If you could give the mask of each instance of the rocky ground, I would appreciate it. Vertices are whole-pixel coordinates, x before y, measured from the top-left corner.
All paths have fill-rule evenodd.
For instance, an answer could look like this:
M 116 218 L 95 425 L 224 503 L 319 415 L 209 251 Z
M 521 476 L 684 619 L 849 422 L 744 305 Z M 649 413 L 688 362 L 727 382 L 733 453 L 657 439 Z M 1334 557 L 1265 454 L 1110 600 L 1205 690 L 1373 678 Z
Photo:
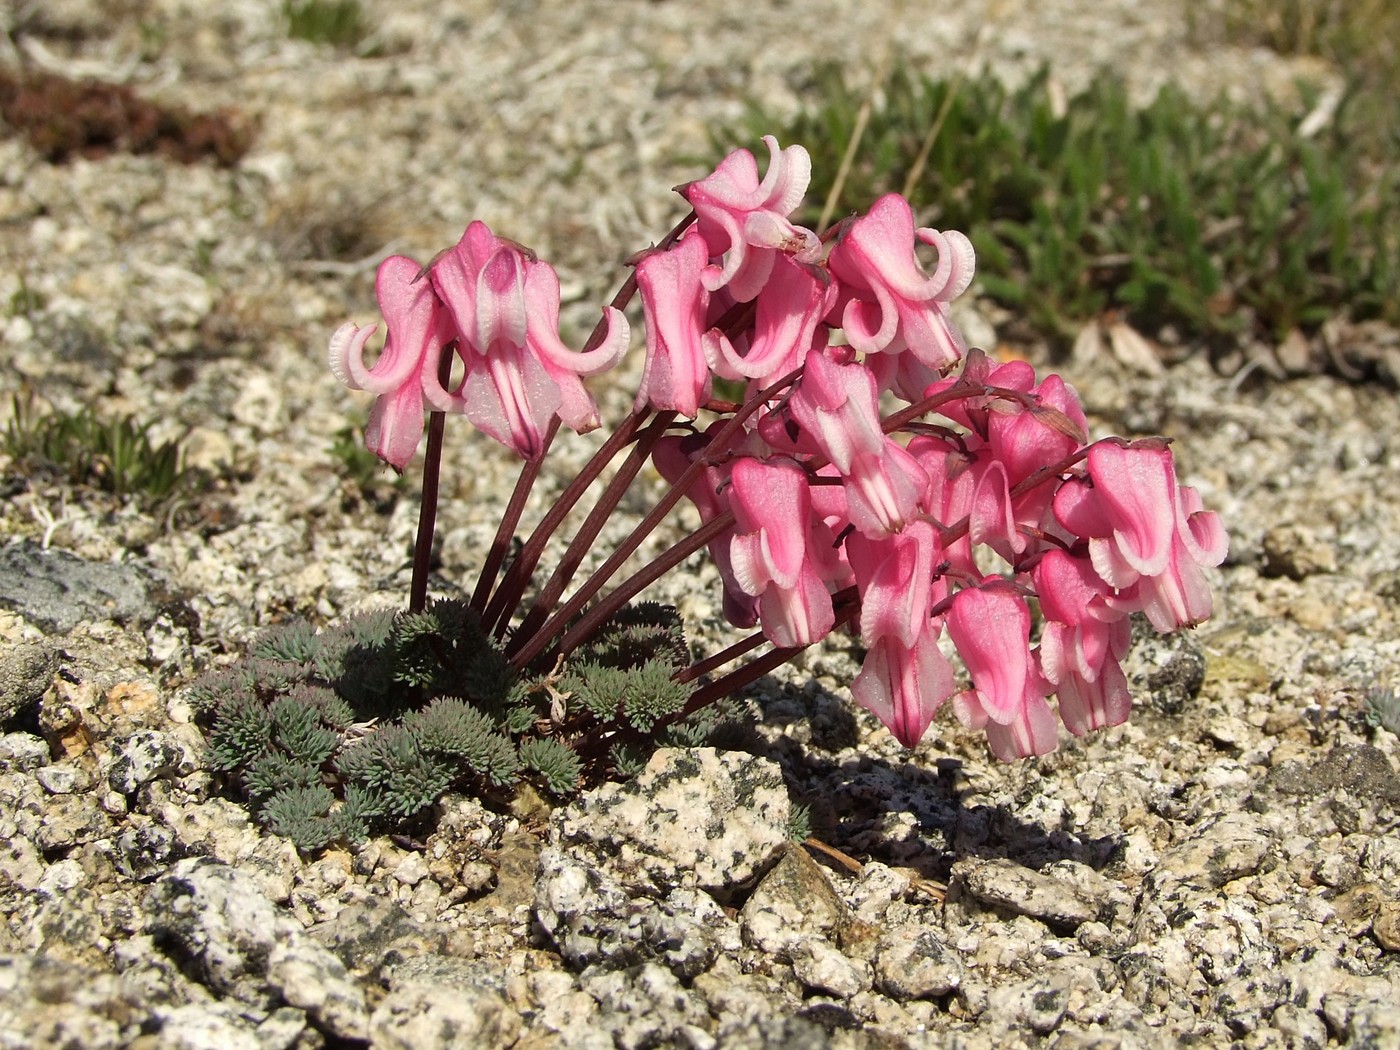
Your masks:
M 1106 350 L 1064 364 L 1100 432 L 1172 436 L 1183 475 L 1224 518 L 1233 538 L 1213 621 L 1186 637 L 1139 640 L 1132 669 L 1139 706 L 1131 722 L 1038 760 L 1003 766 L 950 718 L 910 753 L 848 700 L 855 655 L 831 646 L 761 684 L 755 752 L 665 751 L 631 784 L 606 786 L 554 814 L 449 797 L 425 842 L 388 839 L 308 858 L 257 828 L 209 774 L 181 687 L 202 669 L 228 661 L 265 624 L 403 603 L 416 505 L 386 481 L 351 482 L 329 446 L 367 407 L 326 374 L 326 334 L 347 317 L 372 318 L 372 267 L 390 250 L 427 258 L 478 217 L 557 264 L 564 284 L 566 336 L 578 342 L 619 276 L 618 260 L 661 235 L 682 212 L 668 187 L 698 176 L 709 130 L 755 95 L 780 110 L 797 105 L 813 61 L 832 58 L 868 72 L 894 47 L 935 74 L 986 63 L 1014 78 L 1048 58 L 1068 84 L 1111 66 L 1148 91 L 1166 70 L 1195 90 L 1286 90 L 1299 69 L 1265 53 L 1203 46 L 1173 2 L 978 3 L 935 15 L 922 3 L 473 2 L 385 4 L 362 56 L 292 40 L 273 0 L 8 3 L 4 63 L 124 82 L 159 104 L 233 112 L 252 148 L 232 167 L 117 151 L 50 164 L 17 134 L 0 136 L 0 393 L 155 420 L 155 438 L 182 438 L 212 488 L 159 507 L 111 497 L 53 475 L 23 476 L 5 459 L 0 538 L 0 1047 L 305 1048 L 324 1046 L 1056 1047 L 1400 1045 L 1400 715 L 1391 690 L 1400 662 L 1400 405 L 1394 391 L 1322 377 L 1217 376 L 1197 353 L 1166 369 L 1133 370 Z M 507 456 L 458 427 L 449 431 L 437 594 L 469 585 L 515 471 Z M 663 588 L 703 643 L 719 632 L 714 572 L 697 560 Z M 570 476 L 589 443 L 566 441 L 534 498 L 537 512 Z M 1007 318 L 975 300 L 962 317 L 973 340 L 991 348 Z M 605 416 L 626 410 L 641 358 L 635 353 L 615 385 L 598 392 Z M 831 851 L 786 844 L 795 805 Z

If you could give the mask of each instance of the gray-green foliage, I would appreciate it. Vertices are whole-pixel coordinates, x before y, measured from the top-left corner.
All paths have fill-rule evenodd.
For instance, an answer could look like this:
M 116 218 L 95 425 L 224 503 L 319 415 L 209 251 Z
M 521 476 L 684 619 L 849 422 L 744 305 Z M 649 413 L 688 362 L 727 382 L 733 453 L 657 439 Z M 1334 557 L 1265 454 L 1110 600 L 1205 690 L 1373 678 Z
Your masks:
M 355 842 L 419 816 L 450 789 L 500 792 L 527 778 L 561 797 L 603 777 L 632 775 L 660 743 L 705 744 L 730 724 L 739 709 L 720 705 L 687 719 L 678 719 L 692 688 L 672 678 L 690 659 L 675 611 L 648 603 L 621 611 L 557 676 L 517 679 L 498 644 L 482 630 L 477 615 L 462 601 L 441 601 L 416 614 L 371 613 L 319 631 L 304 623 L 287 623 L 262 634 L 241 663 L 192 684 L 187 695 L 208 732 L 208 763 L 244 794 L 264 825 L 310 851 L 337 841 Z
M 1376 686 L 1366 691 L 1364 717 L 1367 724 L 1373 728 L 1383 728 L 1393 733 L 1400 734 L 1400 694 L 1392 687 Z

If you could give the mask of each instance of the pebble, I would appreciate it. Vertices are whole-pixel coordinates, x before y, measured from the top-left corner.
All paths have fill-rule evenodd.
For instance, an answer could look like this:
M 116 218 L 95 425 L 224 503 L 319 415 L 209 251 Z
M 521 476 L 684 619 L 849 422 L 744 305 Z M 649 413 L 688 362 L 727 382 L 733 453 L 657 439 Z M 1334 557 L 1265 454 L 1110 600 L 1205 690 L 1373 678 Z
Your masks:
M 824 937 L 837 934 L 853 919 L 849 907 L 832 886 L 824 871 L 801 846 L 788 848 L 774 868 L 763 878 L 740 912 L 740 918 L 746 942 L 767 954 L 788 959 L 793 945 L 814 935 Z
M 965 971 L 956 953 L 947 946 L 934 931 L 907 926 L 888 932 L 881 940 L 876 952 L 874 964 L 875 984 L 886 994 L 899 1001 L 914 999 L 936 999 L 958 990 L 964 981 Z
M 954 866 L 954 877 L 969 894 L 984 903 L 1043 920 L 1053 926 L 1071 929 L 1100 917 L 1101 906 L 1107 894 L 1107 881 L 1083 865 L 1073 865 L 1054 874 L 1036 872 L 1008 859 L 958 861 Z

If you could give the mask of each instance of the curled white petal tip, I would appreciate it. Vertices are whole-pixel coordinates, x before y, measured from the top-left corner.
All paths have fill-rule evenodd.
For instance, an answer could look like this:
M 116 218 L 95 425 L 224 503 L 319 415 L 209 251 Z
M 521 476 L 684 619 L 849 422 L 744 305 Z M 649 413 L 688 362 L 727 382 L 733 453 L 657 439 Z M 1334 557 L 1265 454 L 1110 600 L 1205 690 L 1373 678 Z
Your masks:
M 928 228 L 921 228 L 915 232 L 920 241 L 936 248 L 939 254 L 937 269 L 929 284 L 937 288 L 933 297 L 946 302 L 951 301 L 962 295 L 971 284 L 975 273 L 976 255 L 973 244 L 965 234 L 956 230 L 939 231 Z
M 328 364 L 332 373 L 338 381 L 349 388 L 358 390 L 364 388 L 352 376 L 349 356 L 353 353 L 362 358 L 364 345 L 378 326 L 372 324 L 362 329 L 353 322 L 347 321 L 334 332 L 330 338 L 328 350 Z

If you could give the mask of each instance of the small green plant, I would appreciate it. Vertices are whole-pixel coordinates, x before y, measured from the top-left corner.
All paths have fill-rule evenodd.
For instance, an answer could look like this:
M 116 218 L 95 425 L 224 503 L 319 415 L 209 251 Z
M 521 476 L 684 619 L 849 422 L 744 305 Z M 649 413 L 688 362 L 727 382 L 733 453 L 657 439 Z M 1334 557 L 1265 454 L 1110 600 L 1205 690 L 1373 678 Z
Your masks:
M 45 297 L 39 292 L 30 288 L 21 274 L 18 286 L 12 294 L 7 305 L 7 312 L 10 317 L 28 316 L 44 308 L 46 304 Z
M 291 38 L 320 43 L 347 50 L 353 49 L 365 39 L 370 31 L 360 0 L 284 0 L 282 10 L 288 26 L 288 34 Z
M 342 476 L 346 478 L 364 499 L 383 509 L 388 509 L 407 485 L 404 476 L 387 470 L 383 462 L 365 447 L 362 428 L 348 425 L 337 431 L 327 451 L 340 465 Z
M 1367 724 L 1372 728 L 1383 728 L 1393 733 L 1400 734 L 1400 694 L 1392 687 L 1375 686 L 1366 691 L 1364 715 Z
M 90 485 L 121 497 L 134 496 L 150 501 L 165 500 L 181 489 L 195 487 L 201 479 L 199 473 L 186 468 L 178 441 L 153 442 L 150 437 L 151 422 L 140 423 L 130 416 L 105 421 L 87 407 L 75 413 L 58 411 L 36 412 L 32 397 L 12 399 L 12 414 L 3 435 L 3 450 L 14 462 L 31 467 L 45 465 L 64 471 L 76 484 Z
M 525 778 L 560 798 L 606 776 L 631 775 L 658 745 L 707 743 L 733 722 L 739 707 L 710 708 L 690 719 L 675 719 L 688 693 L 671 676 L 690 660 L 675 612 L 649 603 L 625 609 L 565 674 L 520 681 L 509 669 L 502 647 L 483 630 L 479 616 L 463 601 L 432 602 L 421 613 L 368 614 L 319 632 L 300 621 L 267 630 L 242 662 L 193 683 L 188 696 L 208 732 L 208 761 L 245 795 L 266 827 L 311 852 L 336 841 L 358 842 L 375 829 L 396 827 L 417 816 L 453 787 L 485 792 L 507 790 Z M 675 723 L 655 731 L 668 716 Z
M 1045 70 L 1014 91 L 990 74 L 964 81 L 934 80 L 901 66 L 884 82 L 836 201 L 835 216 L 883 192 L 902 190 L 929 226 L 970 230 L 982 291 L 1025 317 L 1035 330 L 1064 345 L 1091 317 L 1115 308 L 1148 333 L 1172 324 L 1186 334 L 1223 338 L 1248 333 L 1280 337 L 1296 327 L 1309 332 L 1337 313 L 1400 324 L 1400 202 L 1400 166 L 1366 162 L 1344 120 L 1310 140 L 1297 133 L 1298 115 L 1268 103 L 1250 110 L 1222 101 L 1202 107 L 1168 86 L 1143 108 L 1133 105 L 1121 80 L 1104 76 L 1068 100 L 1059 99 Z M 811 222 L 837 186 L 832 176 L 855 135 L 864 97 L 834 65 L 818 72 L 812 93 L 819 101 L 788 122 L 783 137 L 814 143 L 811 207 L 805 217 Z M 772 117 L 753 106 L 743 128 L 715 138 L 717 150 L 773 126 Z
M 802 843 L 812 835 L 810 807 L 804 804 L 794 804 L 790 812 L 788 824 L 788 839 L 795 843 Z

